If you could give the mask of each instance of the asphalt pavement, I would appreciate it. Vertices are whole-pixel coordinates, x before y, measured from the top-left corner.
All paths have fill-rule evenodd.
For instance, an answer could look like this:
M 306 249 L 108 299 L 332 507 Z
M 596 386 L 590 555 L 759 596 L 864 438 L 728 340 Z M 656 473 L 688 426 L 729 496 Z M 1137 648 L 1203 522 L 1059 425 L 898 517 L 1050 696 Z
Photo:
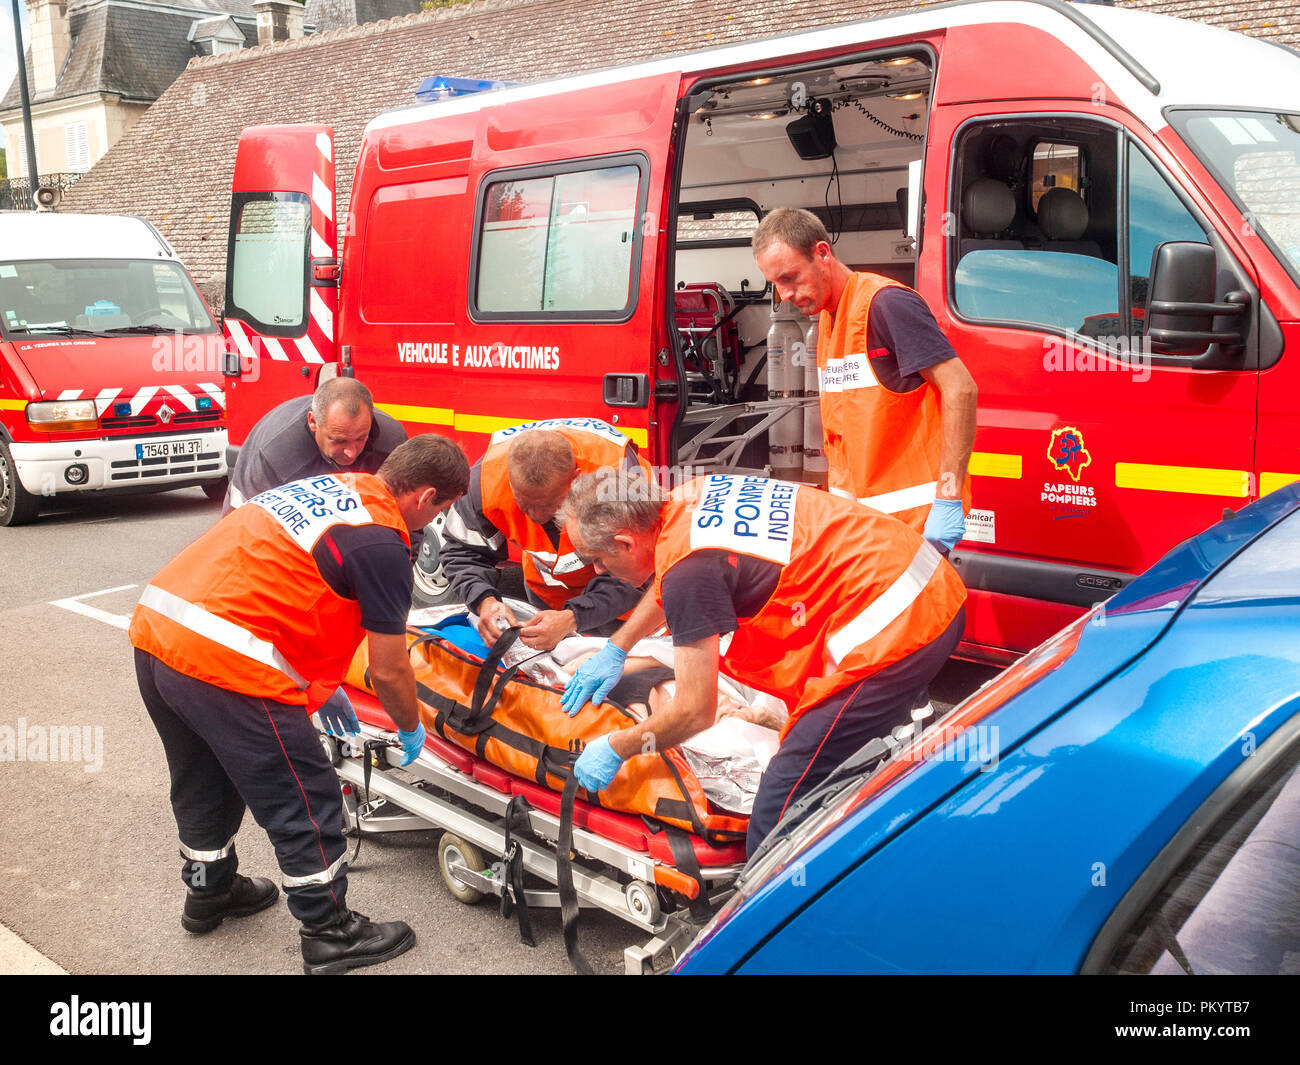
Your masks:
M 0 806 L 0 922 L 57 967 L 74 974 L 300 973 L 297 925 L 281 902 L 263 913 L 226 923 L 208 936 L 192 936 L 179 926 L 183 894 L 163 749 L 139 699 L 125 626 L 141 589 L 164 563 L 218 520 L 219 508 L 195 488 L 158 495 L 83 501 L 22 527 L 0 529 L 0 779 L 5 785 Z M 349 905 L 375 919 L 405 919 L 417 933 L 417 947 L 394 961 L 362 973 L 568 973 L 557 911 L 534 912 L 535 949 L 520 944 L 515 921 L 502 919 L 490 901 L 469 907 L 452 899 L 438 873 L 435 832 L 414 832 L 367 838 L 349 877 Z M 583 949 L 598 972 L 621 972 L 623 948 L 646 938 L 615 917 L 585 912 L 580 933 Z M 266 834 L 247 816 L 237 839 L 242 872 L 280 879 Z M 932 689 L 937 700 L 956 701 L 992 675 L 989 669 L 953 662 Z M 0 972 L 15 971 L 23 954 L 0 930 Z M 3 739 L 24 729 L 28 747 L 15 743 L 6 751 Z

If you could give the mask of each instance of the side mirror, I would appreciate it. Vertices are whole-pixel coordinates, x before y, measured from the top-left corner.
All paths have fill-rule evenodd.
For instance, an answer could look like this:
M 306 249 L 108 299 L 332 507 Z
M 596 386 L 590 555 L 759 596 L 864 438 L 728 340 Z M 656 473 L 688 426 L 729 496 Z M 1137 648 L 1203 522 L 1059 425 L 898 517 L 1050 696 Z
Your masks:
M 1222 302 L 1215 302 L 1217 264 L 1214 249 L 1208 244 L 1185 241 L 1172 241 L 1158 244 L 1152 256 L 1150 283 L 1144 330 L 1153 353 L 1165 355 L 1195 355 L 1204 352 L 1208 345 L 1217 344 L 1231 348 L 1244 346 L 1245 312 L 1250 306 L 1250 295 L 1242 290 L 1225 293 Z M 1215 319 L 1230 316 L 1231 322 L 1216 328 Z

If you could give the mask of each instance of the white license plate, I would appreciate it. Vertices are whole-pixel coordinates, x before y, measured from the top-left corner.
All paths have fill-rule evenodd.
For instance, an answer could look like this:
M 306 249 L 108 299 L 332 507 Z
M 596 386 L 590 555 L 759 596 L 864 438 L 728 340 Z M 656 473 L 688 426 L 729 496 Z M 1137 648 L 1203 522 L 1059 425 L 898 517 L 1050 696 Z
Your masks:
M 171 441 L 140 443 L 136 445 L 136 455 L 138 460 L 143 459 L 198 454 L 202 452 L 203 441 L 199 439 L 189 439 Z

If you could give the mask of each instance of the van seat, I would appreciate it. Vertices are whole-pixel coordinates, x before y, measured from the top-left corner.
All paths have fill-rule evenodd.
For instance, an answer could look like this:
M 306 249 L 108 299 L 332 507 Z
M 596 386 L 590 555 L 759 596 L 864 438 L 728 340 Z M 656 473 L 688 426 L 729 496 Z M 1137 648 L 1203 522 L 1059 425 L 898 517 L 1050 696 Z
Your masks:
M 1089 211 L 1081 195 L 1073 189 L 1059 186 L 1047 190 L 1040 199 L 1037 210 L 1038 224 L 1045 236 L 1044 251 L 1061 252 L 1090 256 L 1098 258 L 1102 257 L 1100 246 L 1096 241 L 1081 239 L 1088 228 L 1090 216 Z
M 1024 248 L 1020 240 L 1001 239 L 1000 234 L 1010 226 L 1016 214 L 1014 195 L 1007 185 L 993 178 L 981 178 L 968 185 L 962 196 L 962 221 L 971 236 L 961 238 L 959 246 L 959 258 L 978 250 L 1014 250 Z

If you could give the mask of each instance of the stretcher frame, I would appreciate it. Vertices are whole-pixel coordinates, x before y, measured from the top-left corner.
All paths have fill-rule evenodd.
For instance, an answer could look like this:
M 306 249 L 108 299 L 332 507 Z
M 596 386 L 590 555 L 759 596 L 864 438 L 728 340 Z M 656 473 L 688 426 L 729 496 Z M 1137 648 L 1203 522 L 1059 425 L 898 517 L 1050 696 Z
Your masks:
M 476 779 L 426 747 L 411 765 L 398 769 L 401 750 L 394 747 L 370 747 L 374 760 L 367 787 L 364 763 L 366 741 L 394 741 L 395 735 L 362 721 L 358 747 L 321 732 L 322 743 L 338 775 L 343 792 L 345 829 L 363 836 L 405 831 L 443 830 L 497 858 L 507 859 L 504 822 L 512 796 Z M 656 888 L 655 867 L 666 865 L 653 855 L 605 838 L 585 827 L 572 826 L 572 878 L 580 908 L 605 910 L 651 936 L 644 944 L 628 946 L 623 953 L 625 975 L 654 974 L 663 958 L 676 958 L 698 933 L 702 925 L 686 910 L 664 913 Z M 511 834 L 511 847 L 517 846 L 524 871 L 552 885 L 557 884 L 559 861 L 555 846 L 561 831 L 560 817 L 532 806 L 525 815 L 533 837 Z M 463 886 L 519 904 L 509 878 L 491 870 L 474 870 L 455 862 L 446 867 Z M 712 912 L 727 899 L 744 863 L 701 867 L 705 901 Z M 525 890 L 523 900 L 529 907 L 558 908 L 561 904 L 559 891 Z

